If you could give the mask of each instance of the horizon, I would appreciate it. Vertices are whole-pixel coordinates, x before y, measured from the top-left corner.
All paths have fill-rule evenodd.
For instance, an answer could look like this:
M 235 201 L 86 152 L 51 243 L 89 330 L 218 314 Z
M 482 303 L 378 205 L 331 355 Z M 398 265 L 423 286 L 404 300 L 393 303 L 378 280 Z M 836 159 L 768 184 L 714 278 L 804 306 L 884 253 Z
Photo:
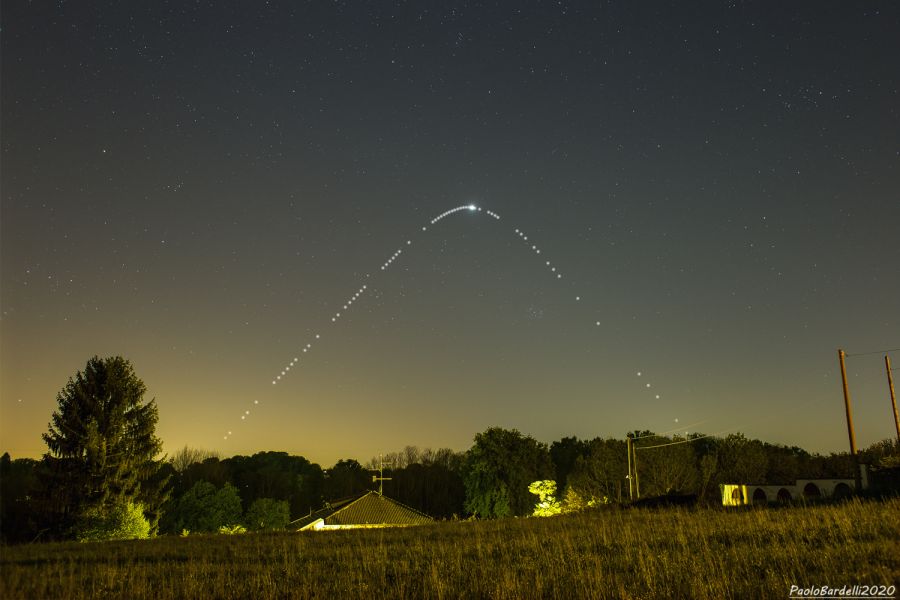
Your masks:
M 440 7 L 327 5 L 133 7 L 103 2 L 99 5 L 7 5 L 2 12 L 2 194 L 0 236 L 0 444 L 19 456 L 40 454 L 57 393 L 92 356 L 124 356 L 160 406 L 157 433 L 167 448 L 199 447 L 231 456 L 279 446 L 318 462 L 392 452 L 403 446 L 469 448 L 475 434 L 495 424 L 546 441 L 616 436 L 632 430 L 730 432 L 827 455 L 849 448 L 837 348 L 845 349 L 857 447 L 895 436 L 882 355 L 900 347 L 897 225 L 900 221 L 897 107 L 900 6 L 710 6 L 700 11 L 659 3 L 637 6 Z

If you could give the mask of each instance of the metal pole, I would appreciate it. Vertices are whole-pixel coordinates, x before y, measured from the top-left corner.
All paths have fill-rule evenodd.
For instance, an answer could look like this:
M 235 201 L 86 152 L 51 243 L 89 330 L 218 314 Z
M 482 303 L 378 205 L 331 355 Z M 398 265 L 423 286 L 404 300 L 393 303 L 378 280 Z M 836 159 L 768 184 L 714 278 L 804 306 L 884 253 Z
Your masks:
M 896 431 L 897 433 L 898 441 L 900 441 L 900 415 L 898 415 L 895 393 L 892 376 L 891 362 L 890 361 L 889 355 L 885 355 L 885 363 L 891 401 L 892 405 Z
M 851 403 L 847 379 L 845 364 L 845 354 L 842 349 L 838 349 L 838 353 L 842 378 L 843 392 L 845 403 L 846 415 L 851 455 L 855 458 L 857 455 L 857 451 L 851 409 Z

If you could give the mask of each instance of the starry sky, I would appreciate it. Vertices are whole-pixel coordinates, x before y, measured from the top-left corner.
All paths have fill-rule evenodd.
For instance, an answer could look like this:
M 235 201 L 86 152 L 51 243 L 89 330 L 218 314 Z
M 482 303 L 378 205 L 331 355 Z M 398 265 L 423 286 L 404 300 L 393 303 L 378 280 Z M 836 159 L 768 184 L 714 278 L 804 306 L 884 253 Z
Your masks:
M 410 445 L 467 449 L 475 433 L 493 425 L 518 429 L 548 443 L 564 436 L 623 436 L 628 430 L 733 432 L 825 453 L 848 448 L 836 349 L 868 354 L 847 358 L 859 446 L 894 435 L 882 351 L 900 347 L 900 5 L 888 2 L 150 2 L 11 2 L 2 9 L 2 218 L 0 222 L 0 448 L 16 457 L 38 456 L 57 393 L 92 355 L 128 357 L 159 406 L 158 433 L 169 453 L 185 445 L 232 454 L 281 449 L 327 465 L 344 456 L 362 459 Z

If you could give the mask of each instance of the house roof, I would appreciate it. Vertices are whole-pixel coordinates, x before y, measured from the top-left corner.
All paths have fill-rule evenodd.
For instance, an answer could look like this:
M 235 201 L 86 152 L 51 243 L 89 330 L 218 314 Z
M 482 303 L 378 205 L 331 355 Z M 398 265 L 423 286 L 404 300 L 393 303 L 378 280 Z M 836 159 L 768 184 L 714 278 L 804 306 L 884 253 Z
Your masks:
M 301 530 L 322 519 L 325 526 L 398 526 L 419 525 L 433 522 L 433 518 L 374 491 L 370 491 L 357 498 L 334 503 L 328 507 L 291 523 L 291 528 Z

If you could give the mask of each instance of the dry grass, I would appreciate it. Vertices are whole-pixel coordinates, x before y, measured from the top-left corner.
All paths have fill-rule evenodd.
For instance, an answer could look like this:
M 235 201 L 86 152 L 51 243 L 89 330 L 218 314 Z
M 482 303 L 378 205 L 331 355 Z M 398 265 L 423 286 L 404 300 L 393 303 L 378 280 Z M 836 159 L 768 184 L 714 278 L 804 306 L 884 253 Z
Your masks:
M 49 544 L 3 548 L 0 560 L 0 597 L 7 598 L 431 598 L 708 598 L 787 597 L 791 585 L 897 584 L 900 573 L 900 498 L 881 502 L 856 500 L 840 505 L 754 510 L 610 510 L 551 518 L 452 523 L 405 529 L 168 538 L 145 541 L 86 544 Z

